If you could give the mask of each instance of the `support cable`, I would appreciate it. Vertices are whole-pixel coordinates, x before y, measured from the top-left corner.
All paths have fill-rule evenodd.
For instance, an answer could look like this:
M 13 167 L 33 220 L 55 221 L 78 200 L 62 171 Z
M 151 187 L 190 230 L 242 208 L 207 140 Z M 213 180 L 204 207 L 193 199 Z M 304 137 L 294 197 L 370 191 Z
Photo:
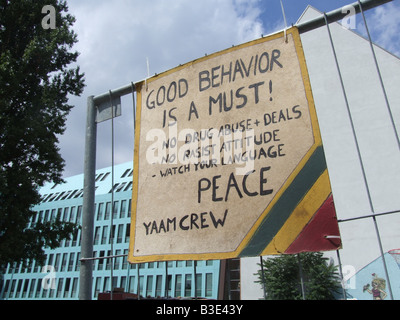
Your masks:
M 348 115 L 350 122 L 353 135 L 356 147 L 363 178 L 366 189 L 370 207 L 372 213 L 374 213 L 374 209 L 369 188 L 367 180 L 364 166 L 356 133 L 352 116 L 350 109 L 348 100 L 346 92 L 344 85 L 343 80 L 338 61 L 330 29 L 328 20 L 326 14 L 324 13 L 325 22 L 327 29 L 332 50 L 340 82 L 347 110 Z
M 339 272 L 341 280 L 341 284 L 343 296 L 344 300 L 347 300 L 347 295 L 345 287 L 343 272 L 342 267 L 341 259 L 339 251 L 339 249 L 336 250 L 336 251 L 339 267 Z
M 280 1 L 282 12 L 283 17 L 285 26 L 284 31 L 284 38 L 286 43 L 288 42 L 287 33 L 287 22 L 284 8 L 282 0 L 280 0 Z

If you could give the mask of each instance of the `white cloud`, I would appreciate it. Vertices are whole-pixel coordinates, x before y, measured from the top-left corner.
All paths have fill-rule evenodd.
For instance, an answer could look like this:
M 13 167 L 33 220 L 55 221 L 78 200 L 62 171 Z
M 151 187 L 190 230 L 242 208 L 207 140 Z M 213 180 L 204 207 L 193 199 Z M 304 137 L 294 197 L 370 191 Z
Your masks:
M 372 40 L 376 43 L 395 55 L 400 56 L 400 4 L 392 2 L 385 5 L 380 6 L 376 8 L 367 14 L 367 20 L 368 28 L 371 34 Z M 363 34 L 366 35 L 364 27 L 360 25 L 360 29 Z
M 66 176 L 83 172 L 83 162 L 87 96 L 100 94 L 129 83 L 139 81 L 147 77 L 146 58 L 150 63 L 150 74 L 159 73 L 207 54 L 260 37 L 263 32 L 262 22 L 259 17 L 261 13 L 259 6 L 263 3 L 258 0 L 205 0 L 199 1 L 177 0 L 172 1 L 162 0 L 68 0 L 69 12 L 77 18 L 74 28 L 80 40 L 74 48 L 81 53 L 78 63 L 85 74 L 87 87 L 80 98 L 72 98 L 70 103 L 76 105 L 68 119 L 66 134 L 59 139 L 62 155 L 66 161 Z M 127 107 L 123 107 L 123 116 L 116 121 L 115 135 L 116 143 L 116 162 L 131 161 L 132 150 L 133 128 L 128 128 L 127 123 L 132 123 L 131 96 Z M 97 168 L 110 166 L 110 131 L 108 123 L 98 125 Z

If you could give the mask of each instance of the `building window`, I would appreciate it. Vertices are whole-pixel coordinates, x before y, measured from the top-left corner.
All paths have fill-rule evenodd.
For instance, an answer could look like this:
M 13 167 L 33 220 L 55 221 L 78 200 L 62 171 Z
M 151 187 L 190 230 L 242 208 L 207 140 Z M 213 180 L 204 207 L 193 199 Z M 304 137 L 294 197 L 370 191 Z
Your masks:
M 190 297 L 192 294 L 192 275 L 190 274 L 186 274 L 185 277 L 185 297 Z
M 123 224 L 119 224 L 118 226 L 117 237 L 117 243 L 122 243 L 123 237 L 123 230 L 124 226 Z
M 116 192 L 120 192 L 126 184 L 126 182 L 121 183 L 118 187 L 117 189 L 116 187 Z
M 135 292 L 135 288 L 134 284 L 135 282 L 135 278 L 134 276 L 130 276 L 129 279 L 128 291 L 129 293 L 133 293 Z
M 146 292 L 146 296 L 151 296 L 152 294 L 153 278 L 153 276 L 147 276 Z
M 65 280 L 62 278 L 60 278 L 58 282 L 57 291 L 56 297 L 59 298 L 61 297 L 62 293 L 63 281 Z
M 106 208 L 105 213 L 104 220 L 108 220 L 110 218 L 111 208 L 111 202 L 107 202 L 106 204 Z
M 102 259 L 103 256 L 104 258 L 104 253 L 105 253 L 103 250 L 99 252 L 99 258 L 102 258 L 98 260 L 98 270 L 103 270 L 104 262 L 105 259 Z
M 110 289 L 109 290 L 110 279 L 109 277 L 105 277 L 104 279 L 103 292 L 109 291 Z
M 56 209 L 52 209 L 51 212 L 50 221 L 55 221 L 56 215 Z
M 24 280 L 20 279 L 18 281 L 16 296 L 14 297 L 19 298 L 22 286 L 22 281 Z
M 126 175 L 127 177 L 127 175 L 130 171 L 130 169 L 128 169 L 122 174 L 121 178 L 124 178 Z
M 169 298 L 172 294 L 172 275 L 168 275 L 167 278 L 167 289 L 168 287 L 167 295 Z
M 72 271 L 73 270 L 74 258 L 75 253 L 71 253 L 69 259 L 68 267 L 68 271 Z
M 143 295 L 144 291 L 143 293 L 144 285 L 144 276 L 139 276 L 139 290 L 138 294 Z
M 68 253 L 64 253 L 62 257 L 61 269 L 59 270 L 62 272 L 66 270 L 67 261 L 67 257 Z
M 68 220 L 68 213 L 69 209 L 68 207 L 64 209 L 63 214 L 62 221 L 67 222 Z
M 126 277 L 124 276 L 121 277 L 120 288 L 123 288 L 124 292 L 126 289 Z
M 114 270 L 116 270 L 120 269 L 120 265 L 121 257 L 118 257 L 121 254 L 121 250 L 117 250 L 116 249 L 115 254 L 117 257 L 115 257 L 114 260 Z
M 106 270 L 110 270 L 111 268 L 111 262 L 112 258 L 107 258 L 106 261 Z M 107 252 L 107 256 L 110 257 L 111 255 L 111 250 L 108 250 Z
M 36 286 L 35 298 L 39 298 L 41 287 L 41 282 L 39 279 Z
M 106 244 L 107 242 L 108 226 L 103 226 L 103 230 L 102 235 L 101 244 Z
M 66 278 L 64 292 L 63 297 L 65 298 L 69 297 L 70 286 L 71 278 Z
M 32 298 L 33 296 L 34 291 L 36 282 L 36 279 L 32 279 L 31 282 L 30 288 L 29 291 L 28 298 Z
M 128 266 L 127 255 L 128 253 L 128 249 L 124 249 L 124 255 L 123 259 L 122 268 L 124 270 L 126 270 Z
M 72 290 L 71 294 L 71 298 L 77 298 L 77 294 L 78 282 L 78 278 L 73 278 Z
M 80 269 L 80 262 L 81 264 L 80 259 L 80 252 L 77 253 L 75 268 L 75 271 L 79 271 Z
M 114 243 L 115 231 L 116 226 L 114 225 L 113 224 L 111 229 L 110 227 L 110 232 L 109 241 L 110 245 L 112 243 Z
M 44 222 L 42 221 L 43 217 L 43 211 L 40 211 L 38 217 L 38 221 L 36 222 L 40 223 Z
M 110 173 L 108 171 L 107 174 L 106 172 L 101 180 L 102 181 L 103 181 L 108 177 Z
M 50 287 L 49 294 L 49 298 L 53 298 L 54 297 L 55 289 L 52 287 Z M 54 285 L 55 283 L 55 279 L 51 280 L 54 281 Z
M 81 224 L 82 207 L 83 206 L 78 206 L 77 212 L 76 221 L 77 224 Z
M 95 288 L 94 297 L 97 298 L 99 291 L 100 293 L 101 279 L 103 278 L 97 277 L 96 280 L 95 284 Z
M 201 297 L 202 293 L 202 274 L 196 274 L 196 279 L 195 277 L 196 285 L 196 297 Z
M 206 275 L 205 292 L 206 297 L 210 297 L 212 296 L 213 288 L 213 280 L 212 282 L 213 275 L 211 273 L 207 273 Z
M 161 275 L 157 275 L 156 278 L 156 284 L 155 297 L 161 297 L 162 295 L 162 282 L 163 276 Z
M 126 205 L 127 201 L 126 200 L 122 200 L 121 203 L 120 214 L 120 218 L 125 218 Z
M 53 265 L 53 262 L 54 254 L 49 254 L 48 259 L 48 263 L 46 264 L 50 265 Z
M 130 189 L 131 191 L 132 189 L 132 181 L 130 181 L 126 186 L 124 189 L 124 191 L 126 191 Z
M 69 220 L 69 222 L 74 222 L 75 218 L 75 209 L 76 209 L 75 207 L 71 207 L 70 215 Z
M 127 224 L 126 225 L 125 240 L 125 242 L 129 242 L 130 238 L 130 223 L 129 223 Z
M 71 246 L 76 246 L 77 244 L 78 237 L 79 235 L 79 230 L 78 229 L 74 230 L 74 231 L 72 235 L 72 242 Z
M 54 266 L 55 270 L 58 271 L 59 269 L 58 267 L 59 263 L 60 255 L 59 253 L 57 254 L 56 255 Z
M 94 241 L 94 245 L 98 245 L 99 244 L 100 236 L 100 228 L 98 225 L 95 229 Z
M 98 207 L 97 216 L 97 221 L 102 220 L 103 212 L 103 208 L 104 204 L 103 203 L 99 203 Z
M 182 275 L 176 275 L 175 280 L 175 297 L 179 297 L 181 296 L 182 286 Z
M 112 289 L 109 290 L 112 290 L 117 287 L 118 281 L 118 277 L 116 276 L 115 275 L 112 279 Z
M 113 208 L 113 219 L 116 219 L 117 217 L 118 211 L 118 207 L 119 201 L 114 201 Z

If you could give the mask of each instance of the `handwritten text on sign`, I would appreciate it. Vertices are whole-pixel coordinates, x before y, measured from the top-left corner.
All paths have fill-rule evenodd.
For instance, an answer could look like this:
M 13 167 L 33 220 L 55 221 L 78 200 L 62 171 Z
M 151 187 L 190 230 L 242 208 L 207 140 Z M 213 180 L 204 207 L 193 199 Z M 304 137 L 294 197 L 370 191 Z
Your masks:
M 274 199 L 288 178 L 314 143 L 314 139 L 309 108 L 293 35 L 289 33 L 287 42 L 279 35 L 245 44 L 192 62 L 154 77 L 143 83 L 138 91 L 138 117 L 139 123 L 136 133 L 135 177 L 134 183 L 131 254 L 138 261 L 233 257 L 252 227 Z

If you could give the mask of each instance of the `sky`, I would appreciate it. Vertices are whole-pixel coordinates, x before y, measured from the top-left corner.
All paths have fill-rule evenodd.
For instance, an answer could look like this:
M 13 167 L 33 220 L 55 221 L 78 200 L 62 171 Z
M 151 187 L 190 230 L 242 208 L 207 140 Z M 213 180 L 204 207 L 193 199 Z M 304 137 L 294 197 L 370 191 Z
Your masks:
M 135 83 L 155 74 L 165 71 L 208 54 L 218 51 L 282 30 L 285 26 L 280 0 L 78 0 L 67 0 L 69 11 L 77 19 L 73 28 L 79 39 L 74 49 L 80 53 L 77 63 L 85 74 L 86 88 L 80 97 L 70 97 L 69 103 L 74 106 L 68 117 L 65 133 L 59 137 L 61 154 L 65 161 L 64 177 L 83 173 L 87 96 L 102 94 L 131 83 Z M 400 57 L 400 0 L 396 0 L 366 12 L 368 27 L 373 41 L 392 53 Z M 122 115 L 114 120 L 114 164 L 124 163 L 133 160 L 134 137 L 133 120 L 133 97 L 129 95 L 122 98 Z M 312 6 L 322 12 L 328 12 L 342 7 L 356 0 L 282 0 L 288 27 L 295 24 L 308 5 Z M 97 125 L 97 150 L 96 169 L 107 167 L 112 165 L 111 120 Z M 357 31 L 366 37 L 365 27 L 361 15 L 357 15 L 355 19 Z

